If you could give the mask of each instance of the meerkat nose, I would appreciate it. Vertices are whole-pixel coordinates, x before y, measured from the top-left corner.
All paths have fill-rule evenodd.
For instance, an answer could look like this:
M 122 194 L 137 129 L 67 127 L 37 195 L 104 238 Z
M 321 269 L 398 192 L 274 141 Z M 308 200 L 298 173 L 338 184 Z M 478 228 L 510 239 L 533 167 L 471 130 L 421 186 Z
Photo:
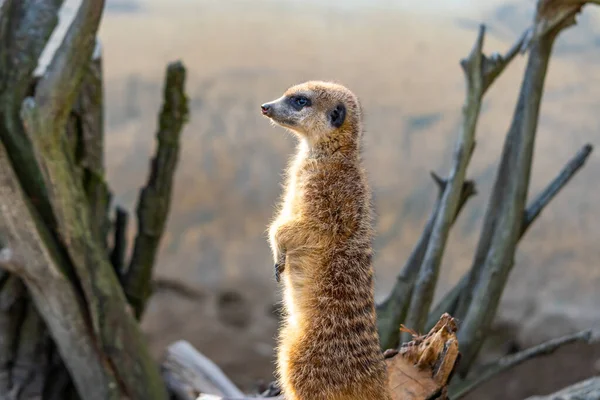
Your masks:
M 270 105 L 265 103 L 266 104 L 261 105 L 261 110 L 263 115 L 268 115 L 269 111 L 271 110 L 271 106 Z

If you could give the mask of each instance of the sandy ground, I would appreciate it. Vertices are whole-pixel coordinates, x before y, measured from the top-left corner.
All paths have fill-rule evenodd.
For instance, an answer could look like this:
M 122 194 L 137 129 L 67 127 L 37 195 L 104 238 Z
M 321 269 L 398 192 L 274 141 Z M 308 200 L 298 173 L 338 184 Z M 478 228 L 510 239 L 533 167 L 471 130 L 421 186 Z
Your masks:
M 278 97 L 286 87 L 307 79 L 331 79 L 346 84 L 360 96 L 365 110 L 365 159 L 374 191 L 377 216 L 376 285 L 378 299 L 385 295 L 419 235 L 436 196 L 428 171 L 446 174 L 457 134 L 465 83 L 457 61 L 469 53 L 479 21 L 489 25 L 486 50 L 504 52 L 530 22 L 532 2 L 419 1 L 331 2 L 326 6 L 314 1 L 259 1 L 109 0 L 101 31 L 104 53 L 107 114 L 106 160 L 109 178 L 118 203 L 133 210 L 151 155 L 164 68 L 168 61 L 180 59 L 187 65 L 191 120 L 186 128 L 168 228 L 163 240 L 156 277 L 183 283 L 194 291 L 184 297 L 163 285 L 152 300 L 143 323 L 157 358 L 168 344 L 179 339 L 189 340 L 248 391 L 260 380 L 271 380 L 274 341 L 277 325 L 272 306 L 279 300 L 279 290 L 273 279 L 265 231 L 280 191 L 281 172 L 294 144 L 290 136 L 269 125 L 258 113 L 260 103 Z M 545 212 L 520 245 L 515 266 L 502 301 L 497 323 L 498 335 L 487 357 L 498 354 L 510 337 L 524 347 L 561 334 L 600 325 L 600 275 L 597 239 L 600 235 L 600 192 L 593 183 L 600 170 L 599 157 L 592 156 L 585 168 Z M 600 142 L 600 125 L 597 114 L 600 85 L 600 12 L 589 9 L 580 17 L 580 24 L 559 38 L 548 74 L 532 172 L 531 196 L 535 195 L 583 144 Z M 507 70 L 486 97 L 478 131 L 477 146 L 468 175 L 477 181 L 479 196 L 470 202 L 457 222 L 448 245 L 436 297 L 445 293 L 469 267 L 504 139 L 511 117 L 525 62 L 521 56 Z M 600 371 L 600 348 L 575 347 L 559 352 L 559 357 L 526 365 L 471 398 L 476 399 L 515 399 L 548 391 Z

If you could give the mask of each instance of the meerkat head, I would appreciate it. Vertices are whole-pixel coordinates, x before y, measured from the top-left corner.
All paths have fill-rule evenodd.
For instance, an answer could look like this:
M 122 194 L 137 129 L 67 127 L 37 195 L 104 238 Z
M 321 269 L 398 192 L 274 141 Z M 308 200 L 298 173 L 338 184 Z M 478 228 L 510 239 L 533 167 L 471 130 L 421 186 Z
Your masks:
M 329 82 L 310 81 L 290 88 L 280 98 L 261 105 L 262 114 L 267 117 L 273 122 L 288 129 L 304 138 L 309 142 L 315 143 L 323 139 L 329 139 L 342 133 L 360 135 L 361 109 L 357 97 L 349 90 L 341 85 Z

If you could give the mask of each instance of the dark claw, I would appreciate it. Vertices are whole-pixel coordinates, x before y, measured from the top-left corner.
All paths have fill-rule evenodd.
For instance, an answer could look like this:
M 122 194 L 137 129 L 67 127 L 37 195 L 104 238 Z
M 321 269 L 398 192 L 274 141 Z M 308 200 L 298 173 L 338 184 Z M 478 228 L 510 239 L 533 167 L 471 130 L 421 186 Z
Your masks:
M 384 353 L 384 358 L 387 359 L 391 358 L 398 354 L 400 352 L 396 349 L 386 349 Z
M 275 263 L 274 268 L 275 274 L 275 278 L 277 282 L 280 282 L 280 278 L 281 274 L 284 270 L 284 265 L 280 265 L 279 263 Z

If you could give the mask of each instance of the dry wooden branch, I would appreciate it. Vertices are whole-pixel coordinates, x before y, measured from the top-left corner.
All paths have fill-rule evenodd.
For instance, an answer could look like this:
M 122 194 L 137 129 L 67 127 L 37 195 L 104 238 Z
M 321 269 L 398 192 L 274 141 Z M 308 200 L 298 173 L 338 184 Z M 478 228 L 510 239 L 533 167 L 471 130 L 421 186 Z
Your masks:
M 0 231 L 4 236 L 3 266 L 23 278 L 37 307 L 59 348 L 62 356 L 71 371 L 75 383 L 80 390 L 88 393 L 90 399 L 118 399 L 116 380 L 110 371 L 106 369 L 106 363 L 89 333 L 86 323 L 86 317 L 75 290 L 60 268 L 60 254 L 56 249 L 52 249 L 52 243 L 44 225 L 35 220 L 35 212 L 25 205 L 27 200 L 21 191 L 19 182 L 9 162 L 6 150 L 0 144 L 0 222 Z M 92 392 L 87 391 L 91 387 L 98 388 Z M 6 295 L 4 289 L 1 294 Z M 75 348 L 72 343 L 78 344 Z
M 593 149 L 592 144 L 586 144 L 563 168 L 560 172 L 532 202 L 525 211 L 519 240 L 522 238 L 530 227 L 537 219 L 543 210 L 577 173 L 585 164 Z M 461 279 L 444 297 L 430 314 L 428 318 L 426 329 L 431 329 L 444 312 L 455 316 L 460 320 L 463 315 L 457 310 L 459 298 L 467 286 L 469 278 L 469 271 Z
M 469 57 L 461 63 L 466 77 L 467 95 L 463 109 L 463 123 L 455 152 L 453 165 L 450 173 L 449 182 L 444 191 L 439 212 L 436 218 L 421 268 L 413 290 L 409 308 L 407 313 L 406 324 L 418 331 L 424 328 L 433 298 L 443 254 L 455 213 L 458 208 L 461 189 L 466 177 L 466 172 L 475 144 L 475 134 L 482 98 L 484 94 L 484 72 L 485 60 L 482 54 L 485 30 L 481 25 L 478 37 Z M 402 335 L 401 340 L 408 340 L 410 336 Z
M 545 396 L 538 396 L 530 397 L 525 400 L 596 400 L 600 399 L 600 377 L 594 377 L 563 389 L 553 394 Z
M 36 88 L 36 102 L 40 110 L 40 117 L 44 120 L 54 120 L 55 126 L 64 126 L 72 105 L 80 90 L 81 82 L 93 53 L 96 41 L 96 33 L 101 19 L 104 6 L 104 0 L 82 0 L 74 19 L 70 25 L 62 42 L 56 51 L 43 77 Z M 56 131 L 52 133 L 57 136 L 63 132 Z
M 496 312 L 500 297 L 512 268 L 517 243 L 521 234 L 523 217 L 529 183 L 534 144 L 545 77 L 554 41 L 561 30 L 571 23 L 572 14 L 565 14 L 565 19 L 554 23 L 553 28 L 542 33 L 536 28 L 531 40 L 529 58 L 512 124 L 507 135 L 496 181 L 486 214 L 483 231 L 481 236 L 470 277 L 465 292 L 471 294 L 472 300 L 461 305 L 467 310 L 458 335 L 463 357 L 459 370 L 462 376 L 465 376 L 477 355 Z M 536 27 L 542 21 L 547 21 L 545 16 L 536 15 Z
M 398 354 L 387 360 L 390 388 L 393 400 L 408 400 L 447 399 L 446 392 L 448 383 L 452 376 L 459 357 L 458 344 L 456 337 L 457 326 L 455 320 L 447 314 L 444 314 L 435 326 L 427 335 L 421 336 L 411 333 L 413 340 L 401 346 Z
M 85 69 L 95 44 L 93 34 L 99 18 L 99 2 L 84 1 L 62 44 L 50 65 L 48 72 L 39 82 L 35 95 L 26 99 L 23 104 L 21 116 L 37 162 L 44 174 L 49 199 L 57 221 L 57 229 L 72 264 L 78 285 L 80 285 L 84 309 L 99 346 L 107 357 L 107 363 L 119 378 L 115 387 L 118 392 L 134 398 L 155 399 L 166 399 L 166 392 L 157 367 L 149 354 L 145 340 L 135 319 L 128 312 L 125 297 L 108 259 L 105 247 L 98 239 L 93 226 L 84 189 L 72 159 L 65 156 L 61 136 L 64 131 L 66 120 L 60 116 L 71 109 Z M 67 61 L 72 63 L 61 70 Z M 80 62 L 83 53 L 86 62 Z
M 431 215 L 420 238 L 399 275 L 388 297 L 381 303 L 377 305 L 377 320 L 380 343 L 382 350 L 398 347 L 400 341 L 398 331 L 401 323 L 405 317 L 415 281 L 431 236 L 433 226 L 440 209 L 440 204 L 447 182 L 432 172 L 431 175 L 438 187 L 438 198 Z M 476 194 L 475 183 L 467 180 L 463 185 L 459 202 L 459 206 L 454 217 L 453 222 L 455 221 L 469 198 Z
M 523 220 L 523 225 L 521 231 L 521 237 L 525 234 L 534 221 L 538 218 L 542 211 L 550 202 L 566 185 L 585 164 L 589 156 L 592 152 L 593 148 L 592 144 L 586 144 L 563 168 L 558 175 L 532 202 L 527 208 Z
M 42 319 L 31 300 L 27 302 L 24 314 L 24 318 L 19 330 L 19 340 L 16 357 L 13 364 L 12 373 L 12 387 L 11 391 L 15 398 L 37 399 L 41 399 L 43 394 L 46 377 L 46 370 L 48 363 L 46 350 L 49 339 L 45 326 Z
M 392 348 L 397 346 L 400 342 L 398 331 L 399 323 L 403 321 L 408 310 L 416 278 L 423 261 L 426 252 L 429 247 L 433 229 L 439 218 L 438 234 L 450 228 L 453 222 L 447 228 L 443 223 L 443 219 L 439 217 L 439 210 L 444 203 L 442 201 L 448 185 L 444 184 L 437 203 L 416 246 L 412 252 L 387 299 L 378 306 L 378 328 L 382 349 Z M 482 79 L 481 97 L 486 92 L 496 79 L 523 48 L 525 41 L 528 36 L 526 31 L 507 52 L 503 57 L 497 54 L 489 58 L 482 54 L 480 48 L 479 56 Z M 464 193 L 469 193 L 469 187 L 464 184 L 472 185 L 472 194 L 475 194 L 474 182 L 464 182 L 458 206 L 454 215 L 455 221 L 464 203 L 461 199 L 467 200 L 469 196 L 463 197 Z M 442 313 L 436 313 L 437 315 L 430 327 L 438 320 Z M 465 69 L 469 60 L 462 60 L 462 64 Z M 483 30 L 480 35 L 481 47 L 483 44 Z M 439 249 L 439 243 L 434 246 L 443 253 L 443 247 Z M 445 207 L 447 213 L 451 208 Z M 453 197 L 445 197 L 446 201 Z M 473 51 L 470 57 L 475 57 Z M 419 315 L 419 319 L 426 318 Z
M 179 400 L 195 399 L 202 394 L 209 394 L 222 396 L 243 398 L 244 394 L 233 384 L 213 362 L 194 349 L 188 342 L 182 341 L 178 341 L 168 347 L 166 356 L 162 366 L 163 376 L 171 392 L 175 393 Z
M 486 57 L 482 52 L 485 27 L 481 26 L 479 36 L 469 57 L 461 63 L 467 79 L 467 97 L 463 110 L 463 120 L 462 133 L 459 140 L 450 182 L 455 181 L 453 186 L 444 191 L 444 197 L 441 203 L 444 214 L 436 215 L 435 220 L 436 227 L 432 236 L 433 240 L 427 240 L 427 254 L 422 264 L 417 285 L 419 289 L 413 291 L 407 323 L 418 329 L 422 329 L 427 321 L 427 317 L 432 300 L 441 261 L 452 223 L 448 223 L 448 217 L 456 206 L 456 188 L 465 179 L 466 171 L 475 143 L 474 137 L 476 124 L 482 97 L 505 68 L 520 52 L 527 37 L 525 32 L 503 57 L 497 54 L 492 57 Z M 408 340 L 408 336 L 402 335 L 404 340 Z M 412 291 L 413 282 L 409 285 Z
M 32 199 L 32 203 L 39 211 L 44 222 L 51 227 L 56 226 L 41 171 L 35 160 L 34 154 L 27 137 L 24 133 L 19 114 L 23 100 L 31 90 L 33 85 L 33 73 L 48 39 L 57 24 L 56 15 L 63 1 L 40 2 L 36 0 L 5 0 L 2 4 L 2 12 L 0 16 L 0 33 L 3 43 L 0 50 L 0 140 L 5 145 L 13 165 L 19 165 L 17 173 L 27 196 Z
M 577 342 L 582 342 L 589 343 L 592 338 L 592 331 L 588 330 L 548 341 L 539 345 L 515 354 L 504 357 L 486 366 L 479 368 L 476 375 L 472 378 L 462 381 L 457 381 L 450 386 L 449 395 L 453 400 L 461 399 L 477 387 L 495 376 L 520 364 L 533 358 L 549 355 L 553 353 L 562 346 Z
M 99 242 L 106 248 L 106 242 L 110 224 L 108 216 L 108 209 L 111 195 L 104 178 L 105 171 L 103 158 L 104 154 L 103 94 L 102 61 L 100 43 L 96 42 L 93 57 L 84 70 L 84 74 L 78 95 L 69 116 L 69 122 L 67 126 L 67 135 L 71 136 L 69 142 L 74 147 L 73 158 L 78 168 L 92 215 L 92 226 Z
M 20 279 L 13 275 L 5 274 L 0 283 L 0 331 L 3 335 L 0 341 L 0 393 L 8 393 L 12 385 L 11 367 L 16 357 L 16 344 L 18 343 L 19 323 L 22 318 L 23 310 L 20 306 L 25 293 L 25 289 L 23 284 Z M 0 268 L 2 268 L 2 264 L 7 265 L 12 259 L 12 255 L 6 248 L 0 251 Z
M 133 254 L 125 280 L 125 290 L 129 301 L 139 319 L 143 312 L 145 304 L 150 294 L 152 271 L 155 258 L 167 219 L 170 203 L 174 172 L 178 161 L 179 149 L 179 141 L 182 129 L 188 118 L 188 106 L 184 87 L 186 75 L 186 70 L 179 61 L 168 65 L 164 87 L 164 100 L 159 122 L 159 129 L 157 135 L 158 145 L 156 154 L 152 161 L 147 185 L 141 191 L 137 208 L 138 226 L 138 232 L 135 242 Z

